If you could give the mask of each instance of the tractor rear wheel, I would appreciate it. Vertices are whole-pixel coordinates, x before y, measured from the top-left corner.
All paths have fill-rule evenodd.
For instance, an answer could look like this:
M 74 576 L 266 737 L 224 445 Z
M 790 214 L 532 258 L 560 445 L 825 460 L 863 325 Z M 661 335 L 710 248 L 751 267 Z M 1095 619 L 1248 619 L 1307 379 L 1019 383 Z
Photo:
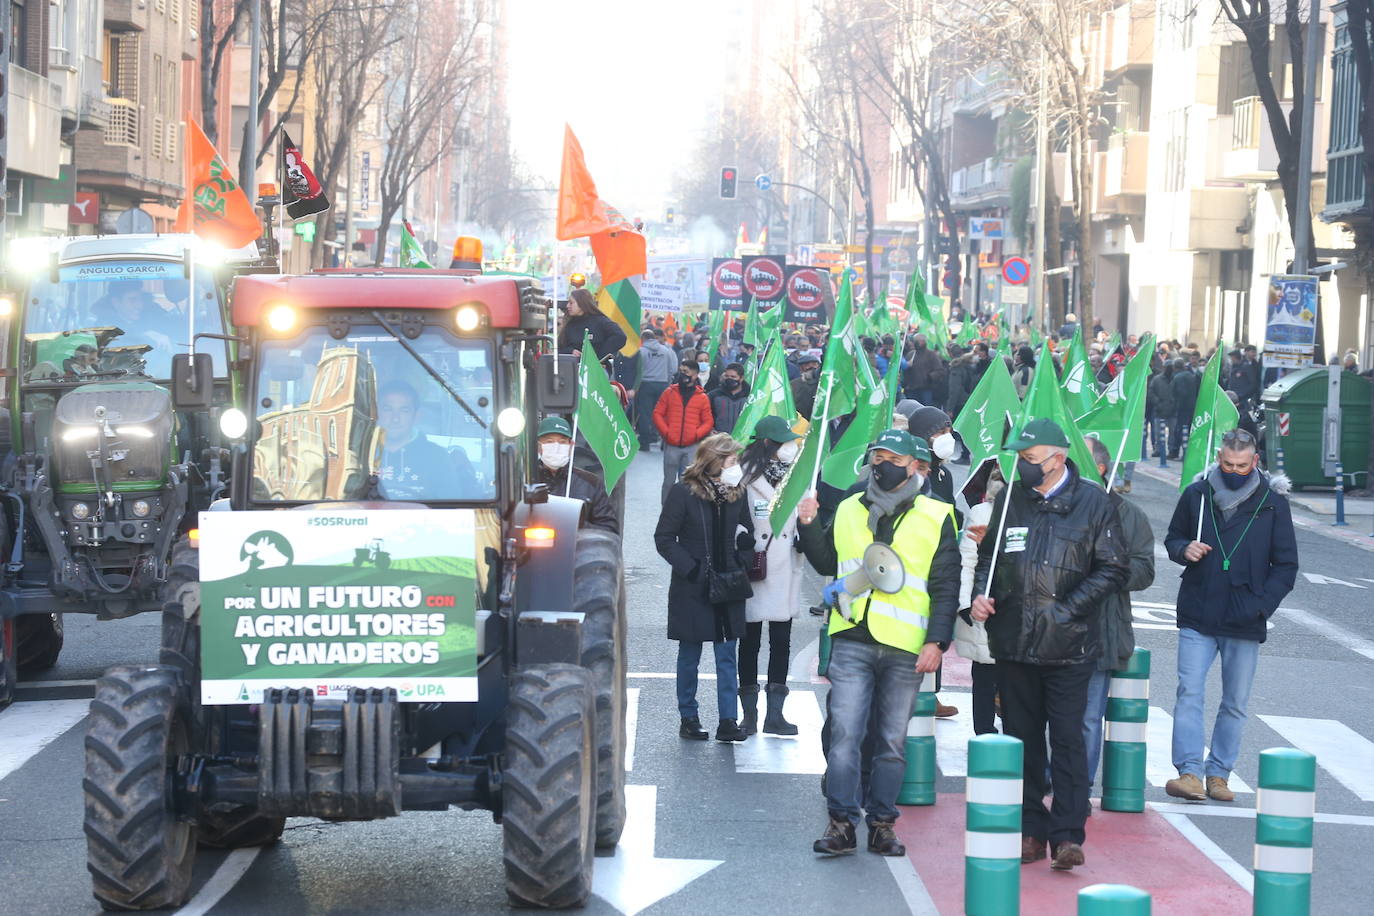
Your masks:
M 177 670 L 179 683 L 191 711 L 197 749 L 208 751 L 209 731 L 205 726 L 206 713 L 200 703 L 200 653 L 201 611 L 198 550 L 192 547 L 188 538 L 183 537 L 174 545 L 168 578 L 163 587 L 162 603 L 160 664 Z M 203 811 L 197 836 L 201 845 L 214 848 L 235 848 L 270 844 L 281 838 L 286 818 L 260 816 L 252 806 L 225 805 Z
M 508 704 L 503 779 L 503 856 L 508 897 L 513 905 L 547 908 L 582 906 L 591 894 L 595 843 L 596 778 L 594 693 L 589 673 L 580 666 L 552 664 L 519 670 L 512 675 Z
M 84 829 L 87 839 L 87 866 L 92 876 L 94 896 L 106 910 L 137 910 L 179 906 L 188 898 L 196 843 L 196 825 L 178 816 L 172 786 L 179 758 L 190 750 L 190 725 L 175 670 L 166 666 L 114 667 L 97 681 L 85 743 Z
M 15 622 L 17 642 L 18 670 L 26 674 L 47 670 L 56 665 L 64 642 L 63 618 L 60 613 L 45 614 L 31 614 L 18 617 Z
M 596 843 L 599 848 L 612 848 L 618 843 L 625 822 L 626 684 L 626 652 L 621 543 L 620 537 L 602 529 L 590 528 L 579 532 L 575 557 L 574 588 L 574 610 L 584 614 L 582 666 L 591 672 L 597 705 L 596 735 L 597 757 L 597 778 Z

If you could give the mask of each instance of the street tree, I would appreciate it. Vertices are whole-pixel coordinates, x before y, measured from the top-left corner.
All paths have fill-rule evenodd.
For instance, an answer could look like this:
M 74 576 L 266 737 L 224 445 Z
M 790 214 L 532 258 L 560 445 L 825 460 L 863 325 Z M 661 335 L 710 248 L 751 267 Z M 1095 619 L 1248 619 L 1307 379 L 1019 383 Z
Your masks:
M 226 55 L 232 46 L 240 24 L 248 15 L 251 0 L 191 0 L 200 5 L 200 60 L 200 124 L 211 144 L 218 144 L 218 112 L 222 70 Z

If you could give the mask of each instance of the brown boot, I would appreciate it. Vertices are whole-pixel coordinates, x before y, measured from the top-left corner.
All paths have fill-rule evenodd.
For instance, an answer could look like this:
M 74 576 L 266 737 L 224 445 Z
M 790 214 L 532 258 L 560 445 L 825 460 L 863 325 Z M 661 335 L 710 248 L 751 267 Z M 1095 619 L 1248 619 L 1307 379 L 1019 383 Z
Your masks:
M 1206 794 L 1212 799 L 1223 802 L 1233 802 L 1235 798 L 1234 792 L 1230 790 L 1226 779 L 1219 777 L 1212 776 L 1206 778 Z
M 935 715 L 938 718 L 950 718 L 956 716 L 959 712 L 958 708 L 941 703 L 937 696 Z
M 1067 842 L 1057 845 L 1051 865 L 1052 869 L 1066 871 L 1085 863 L 1085 856 L 1081 845 L 1071 842 Z
M 1169 796 L 1195 801 L 1202 801 L 1206 799 L 1207 795 L 1202 782 L 1195 774 L 1183 774 L 1178 777 L 1167 782 L 1165 788 Z
M 1021 864 L 1028 864 L 1045 858 L 1047 854 L 1045 841 L 1030 837 L 1022 837 Z

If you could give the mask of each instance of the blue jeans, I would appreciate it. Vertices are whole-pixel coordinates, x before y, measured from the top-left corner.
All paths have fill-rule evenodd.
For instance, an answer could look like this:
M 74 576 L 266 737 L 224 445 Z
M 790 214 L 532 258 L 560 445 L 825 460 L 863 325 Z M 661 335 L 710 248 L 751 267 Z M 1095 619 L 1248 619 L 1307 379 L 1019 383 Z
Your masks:
M 1192 629 L 1181 628 L 1178 639 L 1178 684 L 1173 718 L 1172 752 L 1173 764 L 1181 775 L 1229 778 L 1238 755 L 1243 727 L 1247 717 L 1246 708 L 1257 664 L 1259 645 L 1256 641 L 1204 635 Z M 1204 764 L 1203 707 L 1209 668 L 1219 654 L 1221 659 L 1222 695 L 1211 738 L 1211 749 Z
M 718 715 L 720 719 L 738 719 L 738 691 L 736 653 L 737 640 L 713 642 L 717 688 Z M 701 657 L 703 644 L 683 641 L 679 641 L 678 646 L 676 681 L 679 713 L 682 718 L 698 718 L 699 712 L 696 697 L 698 682 L 698 669 Z
M 1087 701 L 1083 729 L 1087 755 L 1087 773 L 1089 788 L 1095 783 L 1103 745 L 1103 725 L 1112 671 L 1094 670 L 1087 689 Z
M 827 758 L 826 792 L 828 809 L 833 817 L 844 817 L 854 824 L 859 823 L 861 803 L 870 824 L 876 821 L 893 822 L 899 814 L 896 804 L 905 769 L 905 739 L 921 677 L 915 672 L 916 654 L 887 646 L 840 638 L 833 640 L 828 675 L 830 682 L 830 743 Z M 870 735 L 874 750 L 866 797 L 861 797 L 861 750 L 870 719 L 870 710 L 875 710 L 876 735 Z

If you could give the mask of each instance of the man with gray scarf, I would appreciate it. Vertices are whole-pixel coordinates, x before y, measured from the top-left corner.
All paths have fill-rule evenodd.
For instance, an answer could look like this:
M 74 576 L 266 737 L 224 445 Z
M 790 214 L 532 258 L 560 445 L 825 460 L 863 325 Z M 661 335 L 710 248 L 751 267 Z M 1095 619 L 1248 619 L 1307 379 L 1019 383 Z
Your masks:
M 829 856 L 854 853 L 861 807 L 867 812 L 869 851 L 892 857 L 906 854 L 892 827 L 899 813 L 895 803 L 903 778 L 906 728 L 922 675 L 936 670 L 953 634 L 953 620 L 958 607 L 961 564 L 952 507 L 921 493 L 925 483 L 916 462 L 930 462 L 929 445 L 903 430 L 889 429 L 878 438 L 869 452 L 870 477 L 866 490 L 843 499 L 829 524 L 818 520 L 819 502 L 811 495 L 797 507 L 802 550 L 820 574 L 844 577 L 860 568 L 865 550 L 875 542 L 889 545 L 901 559 L 905 580 L 898 592 L 863 591 L 853 595 L 846 614 L 835 608 L 844 586 L 842 577 L 826 587 L 824 594 L 830 613 L 828 631 L 833 641 L 829 667 L 830 744 L 827 759 L 826 794 L 830 820 L 824 835 L 812 845 L 815 852 Z M 861 748 L 874 708 L 875 750 L 866 792 L 861 785 Z

